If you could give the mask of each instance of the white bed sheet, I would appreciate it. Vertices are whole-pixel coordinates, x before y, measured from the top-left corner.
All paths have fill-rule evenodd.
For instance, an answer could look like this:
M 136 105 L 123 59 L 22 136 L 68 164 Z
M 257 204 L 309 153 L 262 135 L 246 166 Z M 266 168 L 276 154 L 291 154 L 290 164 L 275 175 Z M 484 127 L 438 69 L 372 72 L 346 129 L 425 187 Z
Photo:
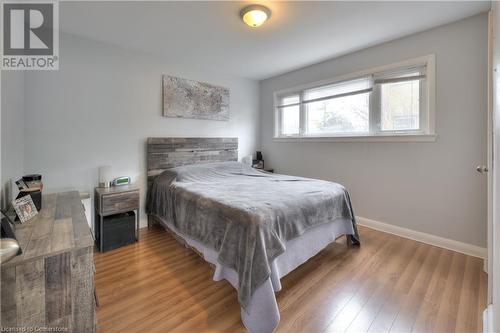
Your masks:
M 340 236 L 354 234 L 354 232 L 351 220 L 340 218 L 330 223 L 324 224 L 313 228 L 309 230 L 301 236 L 286 242 L 286 251 L 274 260 L 271 264 L 271 277 L 255 291 L 251 300 L 248 312 L 241 308 L 241 318 L 243 323 L 248 330 L 253 333 L 271 333 L 278 326 L 280 319 L 279 309 L 276 301 L 275 292 L 281 290 L 281 286 L 280 279 L 315 255 Z M 231 268 L 226 267 L 218 263 L 217 258 L 217 252 L 199 242 L 181 234 L 162 219 L 163 226 L 176 233 L 177 235 L 185 240 L 187 244 L 203 254 L 205 260 L 215 265 L 216 269 L 213 277 L 214 281 L 227 280 L 234 288 L 238 289 L 238 273 Z

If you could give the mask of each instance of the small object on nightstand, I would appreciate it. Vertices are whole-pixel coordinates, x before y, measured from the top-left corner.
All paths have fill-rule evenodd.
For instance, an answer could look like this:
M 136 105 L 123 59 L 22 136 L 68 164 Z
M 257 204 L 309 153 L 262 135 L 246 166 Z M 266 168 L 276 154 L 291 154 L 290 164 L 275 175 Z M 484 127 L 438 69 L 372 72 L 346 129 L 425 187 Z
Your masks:
M 129 185 L 131 182 L 131 178 L 126 176 L 122 176 L 117 178 L 116 178 L 112 181 L 112 185 L 115 186 Z
M 263 157 L 261 152 L 259 151 L 257 151 L 256 154 L 256 159 L 252 161 L 252 167 L 258 169 L 265 169 L 265 167 Z
M 253 160 L 252 165 L 253 168 L 258 169 L 264 169 L 264 161 L 262 160 Z
M 111 176 L 111 166 L 107 165 L 103 165 L 105 166 L 101 166 L 98 168 L 99 186 L 100 187 L 107 188 L 110 186 Z
M 125 185 L 121 186 L 114 186 L 106 188 L 95 187 L 95 238 L 100 251 L 104 252 L 139 240 L 139 221 L 140 213 L 139 209 L 140 197 L 139 188 L 133 185 Z

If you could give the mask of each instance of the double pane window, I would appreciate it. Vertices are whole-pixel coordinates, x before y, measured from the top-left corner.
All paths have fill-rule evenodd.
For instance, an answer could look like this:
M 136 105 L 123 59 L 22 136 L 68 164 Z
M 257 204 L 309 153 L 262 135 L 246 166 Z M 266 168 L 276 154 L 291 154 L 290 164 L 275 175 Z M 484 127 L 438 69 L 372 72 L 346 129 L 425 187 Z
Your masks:
M 277 96 L 277 103 L 276 107 L 278 123 L 277 130 L 279 137 L 324 137 L 347 136 L 386 135 L 405 133 L 412 134 L 424 133 L 426 128 L 425 124 L 427 108 L 426 103 L 426 65 L 407 68 L 402 68 L 380 73 L 375 73 L 351 79 L 301 90 Z

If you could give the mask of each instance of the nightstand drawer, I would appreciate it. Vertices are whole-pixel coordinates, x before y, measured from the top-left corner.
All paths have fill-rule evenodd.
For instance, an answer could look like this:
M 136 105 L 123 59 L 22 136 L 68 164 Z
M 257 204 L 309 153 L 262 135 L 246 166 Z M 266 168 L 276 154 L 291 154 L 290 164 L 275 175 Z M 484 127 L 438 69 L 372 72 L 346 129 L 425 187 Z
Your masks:
M 138 209 L 139 205 L 139 191 L 134 191 L 130 192 L 102 195 L 102 201 L 101 214 L 110 214 L 134 210 Z

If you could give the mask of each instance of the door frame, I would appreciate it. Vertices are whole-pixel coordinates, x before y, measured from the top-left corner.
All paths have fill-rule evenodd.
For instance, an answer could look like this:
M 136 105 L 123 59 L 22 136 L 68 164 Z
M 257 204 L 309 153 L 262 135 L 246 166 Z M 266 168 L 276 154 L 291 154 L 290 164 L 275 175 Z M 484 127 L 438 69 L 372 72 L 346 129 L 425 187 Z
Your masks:
M 500 3 L 493 1 L 491 7 L 488 18 L 488 73 L 487 77 L 488 83 L 488 135 L 487 139 L 488 179 L 488 201 L 487 205 L 488 213 L 488 256 L 487 260 L 488 286 L 488 291 L 487 308 L 484 313 L 483 318 L 483 332 L 498 332 L 500 328 L 500 216 L 500 171 L 496 166 L 500 165 L 500 46 Z

